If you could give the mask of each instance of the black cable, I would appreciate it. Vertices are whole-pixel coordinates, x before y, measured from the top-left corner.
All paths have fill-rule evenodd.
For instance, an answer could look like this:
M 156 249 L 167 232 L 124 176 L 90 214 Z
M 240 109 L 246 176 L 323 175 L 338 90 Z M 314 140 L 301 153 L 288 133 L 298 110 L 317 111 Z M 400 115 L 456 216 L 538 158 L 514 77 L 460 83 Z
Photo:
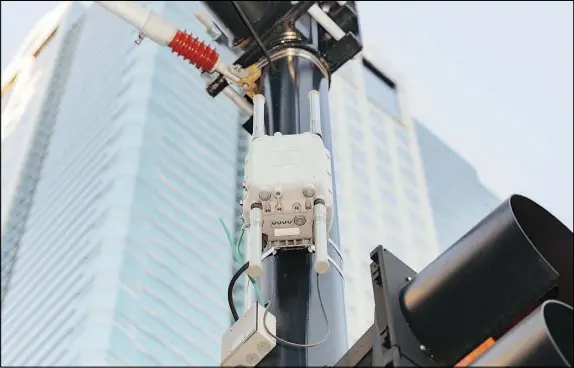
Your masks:
M 230 309 L 235 321 L 239 321 L 239 317 L 233 301 L 233 289 L 235 284 L 241 275 L 242 274 L 247 270 L 249 266 L 249 262 L 247 262 L 234 274 L 229 284 L 228 289 L 228 301 Z
M 248 29 L 260 48 L 265 57 L 268 59 L 269 64 L 273 71 L 276 71 L 268 52 L 262 41 L 257 34 L 257 33 L 249 21 L 247 17 L 236 1 L 231 1 L 232 4 L 245 25 Z

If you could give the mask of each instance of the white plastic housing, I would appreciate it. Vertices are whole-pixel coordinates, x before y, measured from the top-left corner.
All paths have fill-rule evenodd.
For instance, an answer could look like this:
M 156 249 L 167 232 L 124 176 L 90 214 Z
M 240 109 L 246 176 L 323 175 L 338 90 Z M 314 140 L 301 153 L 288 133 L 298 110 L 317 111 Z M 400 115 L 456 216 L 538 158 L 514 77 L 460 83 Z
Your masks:
M 331 229 L 333 208 L 332 181 L 330 154 L 325 148 L 322 139 L 317 135 L 306 132 L 301 134 L 289 135 L 262 136 L 253 140 L 245 162 L 245 189 L 243 203 L 243 220 L 249 224 L 249 212 L 253 203 L 261 201 L 263 210 L 263 232 L 269 241 L 313 239 L 313 214 L 314 200 L 320 198 L 324 200 L 327 214 L 327 230 Z M 303 193 L 307 189 L 307 198 Z
M 221 364 L 222 367 L 237 367 L 241 366 L 250 367 L 256 366 L 276 345 L 275 339 L 267 333 L 263 324 L 264 307 L 258 303 L 250 309 L 237 321 L 232 326 L 222 337 Z M 276 334 L 276 318 L 269 312 L 265 321 L 268 329 L 272 334 Z

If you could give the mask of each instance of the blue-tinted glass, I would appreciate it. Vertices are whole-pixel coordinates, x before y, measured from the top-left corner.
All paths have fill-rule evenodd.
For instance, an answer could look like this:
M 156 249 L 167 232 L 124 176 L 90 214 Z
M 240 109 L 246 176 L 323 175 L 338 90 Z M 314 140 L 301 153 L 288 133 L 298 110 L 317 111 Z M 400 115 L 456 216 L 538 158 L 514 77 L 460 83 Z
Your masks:
M 417 206 L 420 205 L 420 199 L 419 195 L 415 190 L 410 187 L 404 187 L 404 192 L 406 197 L 408 201 Z
M 139 312 L 138 302 L 137 297 L 135 297 L 126 291 L 124 290 L 119 290 L 117 298 L 117 311 L 121 316 L 121 318 L 127 318 L 127 322 L 130 319 L 137 319 Z M 128 328 L 130 325 L 125 325 L 124 327 Z
M 364 167 L 364 161 L 360 162 L 355 162 L 353 165 L 353 172 L 355 175 L 353 179 L 353 180 L 356 185 L 363 186 L 368 186 L 369 184 L 369 176 Z
M 388 138 L 386 133 L 382 126 L 374 126 L 373 125 L 372 130 L 373 135 L 378 142 L 376 143 L 383 145 L 387 145 L 388 143 Z
M 394 127 L 395 134 L 401 144 L 406 147 L 409 147 L 409 139 L 408 134 L 404 127 L 398 124 L 395 124 Z
M 349 135 L 355 142 L 352 143 L 356 144 L 363 144 L 364 136 L 363 132 L 359 126 L 350 126 L 348 130 L 349 134 Z
M 364 66 L 363 69 L 366 93 L 370 100 L 383 108 L 388 113 L 395 117 L 399 117 L 398 101 L 395 89 L 389 85 L 372 72 L 371 70 Z
M 381 194 L 383 202 L 388 206 L 395 207 L 397 206 L 397 199 L 396 194 L 393 188 L 394 187 L 390 187 L 384 186 L 380 188 L 378 188 Z
M 354 83 L 353 67 L 351 63 L 352 62 L 347 62 L 335 72 L 335 75 L 337 75 L 343 78 L 349 83 Z
M 383 212 L 383 221 L 385 225 L 385 227 L 393 229 L 398 229 L 400 226 L 400 222 L 396 214 L 389 209 L 388 209 Z
M 422 228 L 421 229 L 425 227 L 425 222 L 419 213 L 412 210 L 409 211 L 409 216 L 411 223 L 415 229 L 420 228 Z
M 134 342 L 126 333 L 123 329 L 117 326 L 113 326 L 110 338 L 110 342 L 115 348 L 116 346 L 115 353 L 121 359 L 126 362 L 132 362 L 137 353 L 137 351 L 134 346 Z
M 397 151 L 399 159 L 403 165 L 411 169 L 412 169 L 414 165 L 411 153 L 408 148 L 407 148 L 403 146 L 398 146 Z
M 387 149 L 380 145 L 377 145 L 376 148 L 375 152 L 377 160 L 380 164 L 385 165 L 391 165 L 391 158 L 389 153 Z
M 349 115 L 354 116 L 352 117 L 357 117 L 356 113 L 358 113 L 359 106 L 360 102 L 358 98 L 358 90 L 354 89 L 356 88 L 351 88 L 353 87 L 345 89 L 344 93 L 345 97 L 344 102 Z
M 479 221 L 498 205 L 499 200 L 482 185 L 474 168 L 423 125 L 415 120 L 416 134 L 423 166 L 434 223 L 440 248 L 444 250 L 462 236 Z
M 351 157 L 353 164 L 365 164 L 366 158 L 365 152 L 364 151 L 360 145 L 356 143 L 353 143 L 351 147 L 351 151 L 352 157 Z
M 415 187 L 417 187 L 417 181 L 412 171 L 412 167 L 408 168 L 403 166 L 402 168 L 401 166 L 401 172 L 403 180 L 404 181 L 409 185 Z
M 381 181 L 385 184 L 391 186 L 393 186 L 393 175 L 389 166 L 383 165 L 377 165 L 377 169 L 378 175 Z

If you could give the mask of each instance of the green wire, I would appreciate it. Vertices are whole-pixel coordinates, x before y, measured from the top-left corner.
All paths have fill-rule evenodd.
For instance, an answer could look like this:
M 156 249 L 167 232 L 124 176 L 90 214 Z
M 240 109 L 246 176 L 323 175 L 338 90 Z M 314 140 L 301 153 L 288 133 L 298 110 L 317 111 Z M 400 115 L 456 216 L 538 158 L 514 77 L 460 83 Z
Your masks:
M 231 246 L 233 254 L 233 259 L 234 257 L 235 262 L 242 264 L 242 260 L 237 248 L 239 247 L 233 245 L 233 241 L 230 232 L 222 219 L 220 217 L 219 221 L 223 227 L 224 230 L 228 241 L 228 244 Z M 242 238 L 243 234 L 243 230 L 240 236 Z
M 234 247 L 231 234 L 224 222 L 221 218 L 219 220 L 225 232 L 228 242 L 232 249 L 234 259 L 238 264 L 242 265 L 245 263 L 239 252 L 239 248 L 240 246 L 245 232 L 243 228 L 242 229 L 237 242 Z M 254 287 L 255 293 L 258 300 L 261 305 L 265 305 L 264 301 L 259 288 L 257 280 L 249 276 L 249 278 L 252 283 Z

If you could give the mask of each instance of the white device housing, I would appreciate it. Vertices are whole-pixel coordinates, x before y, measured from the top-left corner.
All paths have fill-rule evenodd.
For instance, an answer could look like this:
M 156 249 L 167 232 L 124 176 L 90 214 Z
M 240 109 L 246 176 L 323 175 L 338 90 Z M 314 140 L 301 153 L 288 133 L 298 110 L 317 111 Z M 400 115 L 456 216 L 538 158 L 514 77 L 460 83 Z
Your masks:
M 255 366 L 275 347 L 276 343 L 275 339 L 266 332 L 263 319 L 265 310 L 258 302 L 251 308 L 237 321 L 232 326 L 222 337 L 221 364 L 222 367 L 236 367 L 240 366 L 251 367 Z M 276 334 L 276 318 L 268 311 L 266 321 L 267 327 L 272 334 Z
M 268 241 L 313 240 L 313 229 L 314 203 L 315 199 L 323 199 L 327 214 L 327 231 L 331 229 L 333 208 L 332 179 L 330 154 L 319 135 L 306 132 L 301 134 L 287 135 L 262 136 L 254 138 L 245 161 L 245 174 L 243 208 L 242 215 L 245 223 L 250 223 L 250 212 L 253 204 L 261 203 L 263 220 L 262 231 L 267 237 Z

